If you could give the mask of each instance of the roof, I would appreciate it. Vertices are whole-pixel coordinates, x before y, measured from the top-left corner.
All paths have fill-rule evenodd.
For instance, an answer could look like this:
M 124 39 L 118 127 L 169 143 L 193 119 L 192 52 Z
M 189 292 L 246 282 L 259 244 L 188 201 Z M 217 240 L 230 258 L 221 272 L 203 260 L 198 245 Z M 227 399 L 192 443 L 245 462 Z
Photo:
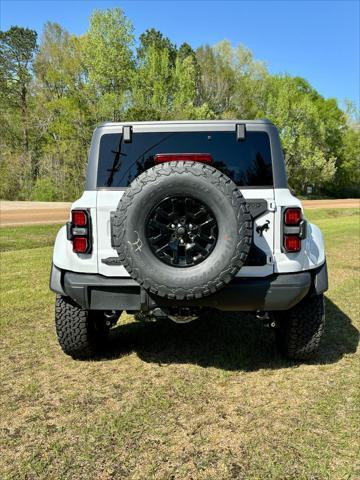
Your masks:
M 105 122 L 99 125 L 98 124 L 98 128 L 103 127 L 117 127 L 129 125 L 129 126 L 160 125 L 210 125 L 214 124 L 227 125 L 234 125 L 240 123 L 244 123 L 250 125 L 256 125 L 263 124 L 272 125 L 271 121 L 267 119 L 258 119 L 254 120 L 238 119 L 232 119 L 230 120 L 189 120 L 157 121 L 145 121 L 123 122 Z

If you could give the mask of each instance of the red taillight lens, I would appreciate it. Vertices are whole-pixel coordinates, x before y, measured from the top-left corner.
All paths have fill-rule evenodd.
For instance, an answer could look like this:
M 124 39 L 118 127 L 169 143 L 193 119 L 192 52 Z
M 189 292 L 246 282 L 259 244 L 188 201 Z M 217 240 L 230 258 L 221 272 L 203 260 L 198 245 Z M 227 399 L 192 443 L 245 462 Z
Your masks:
M 290 226 L 296 226 L 300 224 L 302 217 L 302 213 L 300 208 L 289 208 L 285 210 L 284 219 L 285 225 Z
M 301 250 L 301 240 L 298 235 L 285 235 L 284 238 L 284 246 L 287 252 L 297 252 Z
M 85 211 L 79 210 L 72 210 L 71 215 L 71 220 L 74 226 L 86 226 L 87 222 L 87 215 Z
M 159 154 L 155 155 L 155 164 L 163 163 L 167 162 L 176 161 L 195 161 L 208 164 L 212 163 L 212 155 L 205 153 L 181 153 L 177 154 Z
M 82 237 L 78 236 L 80 237 L 74 237 L 73 242 L 73 251 L 76 253 L 86 253 L 88 249 L 88 240 L 86 237 Z
M 74 253 L 84 254 L 84 253 L 88 254 L 91 253 L 92 247 L 91 225 L 91 221 L 90 210 L 86 209 L 76 209 L 71 211 L 71 221 L 67 222 L 66 229 L 67 227 L 67 239 L 72 242 L 73 250 Z

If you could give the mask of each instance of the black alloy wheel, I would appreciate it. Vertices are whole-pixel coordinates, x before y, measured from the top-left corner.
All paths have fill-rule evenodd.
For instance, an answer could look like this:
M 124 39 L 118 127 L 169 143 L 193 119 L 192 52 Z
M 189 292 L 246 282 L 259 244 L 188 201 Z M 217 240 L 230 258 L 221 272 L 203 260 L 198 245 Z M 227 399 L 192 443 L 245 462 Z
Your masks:
M 218 226 L 214 213 L 202 202 L 195 198 L 187 196 L 172 196 L 166 198 L 154 207 L 150 213 L 146 225 L 146 236 L 151 249 L 156 257 L 163 262 L 174 267 L 190 267 L 198 264 L 205 260 L 213 250 L 216 244 L 218 236 Z

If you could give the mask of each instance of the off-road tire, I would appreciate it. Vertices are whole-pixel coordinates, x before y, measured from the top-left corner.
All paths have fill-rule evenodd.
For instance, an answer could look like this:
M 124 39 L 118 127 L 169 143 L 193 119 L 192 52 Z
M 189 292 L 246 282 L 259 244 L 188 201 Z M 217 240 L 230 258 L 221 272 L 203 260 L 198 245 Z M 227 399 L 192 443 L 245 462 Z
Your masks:
M 298 304 L 290 310 L 283 312 L 276 312 L 274 315 L 276 322 L 275 332 L 277 345 L 280 352 L 290 359 L 295 360 L 307 360 L 312 358 L 317 351 L 323 334 L 325 323 L 325 308 L 323 294 L 318 296 L 306 297 Z
M 90 311 L 82 308 L 76 304 L 73 300 L 68 297 L 57 295 L 55 309 L 55 322 L 58 341 L 64 353 L 76 359 L 83 359 L 90 358 L 99 353 L 104 346 L 109 330 L 102 318 L 99 318 L 101 312 Z
M 206 296 L 216 292 L 230 282 L 245 262 L 251 245 L 252 233 L 252 218 L 247 204 L 239 189 L 231 179 L 213 167 L 197 162 L 180 161 L 161 164 L 147 170 L 134 180 L 121 199 L 113 219 L 113 242 L 122 264 L 128 272 L 143 288 L 156 295 L 170 299 L 189 300 Z M 166 198 L 173 196 L 188 196 L 199 200 L 212 210 L 218 224 L 219 237 L 213 251 L 203 262 L 193 266 L 182 268 L 166 265 L 157 258 L 151 250 L 146 237 L 146 222 L 153 207 Z

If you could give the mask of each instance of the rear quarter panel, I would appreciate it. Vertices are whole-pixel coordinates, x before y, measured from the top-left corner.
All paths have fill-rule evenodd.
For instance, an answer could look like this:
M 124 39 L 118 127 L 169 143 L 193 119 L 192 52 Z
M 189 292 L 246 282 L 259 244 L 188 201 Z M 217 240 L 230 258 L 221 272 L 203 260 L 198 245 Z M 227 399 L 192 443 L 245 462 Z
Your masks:
M 309 270 L 317 267 L 324 263 L 325 259 L 325 247 L 323 237 L 321 231 L 315 224 L 307 223 L 307 233 L 306 237 L 302 242 L 302 248 L 300 252 L 294 253 L 287 253 L 282 251 L 282 220 L 284 208 L 289 207 L 299 207 L 303 210 L 301 202 L 298 198 L 294 197 L 288 189 L 275 189 L 275 201 L 276 205 L 275 224 L 274 253 L 274 273 L 288 273 Z
M 63 226 L 58 233 L 54 244 L 53 261 L 54 265 L 61 269 L 75 272 L 94 273 L 98 273 L 97 254 L 98 245 L 96 206 L 97 191 L 85 191 L 81 197 L 71 205 L 71 209 L 78 208 L 85 208 L 90 209 L 92 228 L 92 243 L 93 247 L 90 254 L 77 254 L 72 251 L 72 243 L 67 239 L 66 230 L 66 226 Z M 70 211 L 69 213 L 69 221 L 70 219 Z

